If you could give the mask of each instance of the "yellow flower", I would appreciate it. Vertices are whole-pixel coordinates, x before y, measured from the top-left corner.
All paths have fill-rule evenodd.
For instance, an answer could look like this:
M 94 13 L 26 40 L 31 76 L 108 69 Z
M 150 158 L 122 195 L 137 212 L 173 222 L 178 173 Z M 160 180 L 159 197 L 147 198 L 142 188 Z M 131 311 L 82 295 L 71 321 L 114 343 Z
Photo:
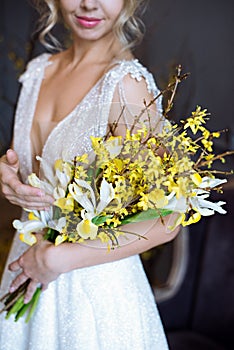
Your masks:
M 114 217 L 110 219 L 107 219 L 106 221 L 107 225 L 109 225 L 113 224 L 114 227 L 116 227 L 122 224 L 121 223 L 121 222 L 118 218 Z
M 168 203 L 168 200 L 166 196 L 164 191 L 160 189 L 153 189 L 148 195 L 148 199 L 150 203 L 149 207 L 153 209 L 154 208 L 161 208 L 165 207 Z
M 176 197 L 178 198 L 182 196 L 187 197 L 187 193 L 189 190 L 189 179 L 186 177 L 179 177 L 177 181 L 175 183 L 172 177 L 168 176 L 168 180 L 164 182 L 164 185 L 168 187 L 168 189 L 169 193 L 174 192 L 176 193 Z
M 206 139 L 207 140 L 210 136 L 210 131 L 205 128 L 204 129 L 203 127 L 202 132 L 204 139 Z
M 87 169 L 86 171 L 83 166 L 76 166 L 75 169 L 75 178 L 79 179 L 80 178 L 86 178 L 87 173 Z
M 91 141 L 92 143 L 92 147 L 94 150 L 98 150 L 100 147 L 100 143 L 102 139 L 101 137 L 96 137 L 90 136 Z
M 88 158 L 88 154 L 86 153 L 80 156 L 77 156 L 76 158 L 76 162 L 85 163 L 83 164 L 88 164 L 89 162 Z
M 149 207 L 148 196 L 144 193 L 139 194 L 141 195 L 141 197 L 138 203 L 137 204 L 138 207 L 145 211 L 148 210 Z
M 191 176 L 191 178 L 195 185 L 199 186 L 202 182 L 202 179 L 200 175 L 198 174 L 200 173 L 195 172 L 197 173 L 193 173 Z
M 220 137 L 220 132 L 214 132 L 212 133 L 213 137 L 218 138 Z
M 71 212 L 74 210 L 74 200 L 70 194 L 69 194 L 67 198 L 61 198 L 57 199 L 54 203 L 55 206 L 59 207 L 62 211 L 66 211 Z
M 196 111 L 192 112 L 192 116 L 186 119 L 186 122 L 184 126 L 184 129 L 190 128 L 192 130 L 193 134 L 196 134 L 198 130 L 202 130 L 203 129 L 202 124 L 206 123 L 205 122 L 204 117 L 207 116 L 207 110 L 205 109 L 203 110 L 202 111 L 200 106 L 197 106 Z
M 108 235 L 104 231 L 100 231 L 98 234 L 98 238 L 104 243 L 108 243 L 110 239 Z
M 208 169 L 209 167 L 210 169 L 213 162 L 213 158 L 216 156 L 213 154 L 209 154 L 205 156 L 205 160 L 207 161 L 208 167 Z
M 209 141 L 205 139 L 204 139 L 200 142 L 202 142 L 205 148 L 208 152 L 212 152 L 213 148 L 212 150 L 213 142 L 211 141 Z
M 190 225 L 194 223 L 197 223 L 201 218 L 201 214 L 198 212 L 196 212 L 192 214 L 186 222 L 185 218 L 182 222 L 182 226 L 186 226 Z
M 115 158 L 114 157 L 113 162 L 115 166 L 119 173 L 120 172 L 123 170 L 124 164 L 122 160 L 117 158 Z
M 133 133 L 131 134 L 129 129 L 127 129 L 126 132 L 126 141 L 138 141 L 140 138 L 140 134 L 136 133 Z

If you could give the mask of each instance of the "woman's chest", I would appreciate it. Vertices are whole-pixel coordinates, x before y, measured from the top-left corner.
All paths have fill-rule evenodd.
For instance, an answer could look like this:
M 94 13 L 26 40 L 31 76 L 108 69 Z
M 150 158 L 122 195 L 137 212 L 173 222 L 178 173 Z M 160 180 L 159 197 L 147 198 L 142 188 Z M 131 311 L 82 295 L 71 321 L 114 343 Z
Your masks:
M 88 67 L 81 68 L 77 70 L 60 71 L 56 70 L 51 74 L 45 73 L 44 79 L 42 80 L 35 109 L 34 119 L 38 122 L 42 121 L 58 123 L 64 119 L 82 102 L 92 89 L 94 89 L 103 75 L 103 71 L 104 67 Z

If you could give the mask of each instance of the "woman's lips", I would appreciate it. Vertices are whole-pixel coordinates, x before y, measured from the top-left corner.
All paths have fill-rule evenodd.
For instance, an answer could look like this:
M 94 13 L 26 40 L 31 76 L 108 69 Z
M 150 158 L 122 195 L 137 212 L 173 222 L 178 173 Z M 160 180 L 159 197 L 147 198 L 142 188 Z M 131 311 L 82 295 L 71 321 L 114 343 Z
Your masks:
M 98 25 L 101 21 L 101 19 L 97 18 L 90 17 L 76 16 L 77 21 L 82 27 L 87 28 L 93 28 Z

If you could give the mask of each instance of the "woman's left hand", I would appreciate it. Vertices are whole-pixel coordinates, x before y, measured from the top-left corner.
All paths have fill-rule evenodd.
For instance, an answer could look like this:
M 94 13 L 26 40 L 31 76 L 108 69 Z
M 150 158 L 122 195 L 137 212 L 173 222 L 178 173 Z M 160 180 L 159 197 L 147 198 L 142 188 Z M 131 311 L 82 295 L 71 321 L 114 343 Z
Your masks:
M 16 260 L 9 265 L 9 270 L 16 272 L 22 270 L 20 274 L 15 278 L 11 284 L 10 288 L 10 292 L 13 292 L 27 280 L 30 279 L 30 282 L 27 288 L 27 291 L 25 295 L 24 302 L 28 303 L 31 299 L 38 286 L 41 285 L 43 291 L 47 288 L 49 283 L 54 280 L 62 273 L 56 270 L 56 263 L 52 266 L 48 263 L 50 260 L 48 257 L 51 249 L 55 245 L 45 240 L 43 240 L 43 236 L 40 234 L 36 234 L 37 239 L 37 243 L 32 246 L 23 254 Z

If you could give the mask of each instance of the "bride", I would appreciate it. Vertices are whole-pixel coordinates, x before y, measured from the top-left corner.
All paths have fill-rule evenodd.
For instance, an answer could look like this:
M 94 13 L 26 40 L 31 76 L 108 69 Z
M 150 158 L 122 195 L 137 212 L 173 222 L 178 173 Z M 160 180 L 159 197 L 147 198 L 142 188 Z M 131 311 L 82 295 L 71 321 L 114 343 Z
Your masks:
M 42 210 L 48 208 L 53 202 L 53 198 L 39 189 L 27 185 L 27 177 L 31 172 L 43 173 L 34 156 L 39 155 L 52 166 L 55 160 L 65 155 L 71 159 L 76 155 L 84 153 L 89 146 L 89 130 L 94 130 L 95 135 L 103 135 L 108 122 L 112 121 L 113 104 L 143 107 L 143 101 L 151 101 L 158 93 L 153 77 L 132 54 L 132 49 L 142 34 L 139 20 L 136 15 L 144 1 L 140 0 L 38 0 L 34 3 L 40 14 L 41 31 L 40 40 L 48 49 L 57 44 L 50 31 L 61 19 L 72 34 L 72 42 L 70 47 L 55 54 L 45 53 L 33 59 L 20 79 L 22 86 L 15 117 L 13 147 L 0 159 L 0 177 L 2 193 L 10 202 L 23 208 Z M 139 254 L 153 247 L 164 243 L 174 238 L 178 231 L 167 233 L 167 223 L 171 218 L 170 214 L 164 221 L 147 222 L 131 228 L 144 235 L 149 239 L 135 240 L 107 254 L 105 250 L 85 245 L 64 243 L 56 247 L 51 243 L 42 239 L 41 234 L 36 234 L 38 242 L 29 248 L 19 240 L 16 233 L 2 280 L 1 293 L 12 292 L 30 278 L 24 302 L 29 302 L 39 283 L 43 289 L 36 312 L 27 325 L 22 317 L 17 323 L 13 319 L 5 320 L 3 313 L 0 317 L 0 350 L 7 350 L 123 350 L 168 350 L 166 338 L 154 298 L 140 260 Z M 154 106 L 155 117 L 160 122 L 160 105 L 158 101 Z M 133 114 L 130 109 L 124 116 L 124 123 L 130 123 Z M 103 106 L 109 106 L 108 113 L 103 113 Z

